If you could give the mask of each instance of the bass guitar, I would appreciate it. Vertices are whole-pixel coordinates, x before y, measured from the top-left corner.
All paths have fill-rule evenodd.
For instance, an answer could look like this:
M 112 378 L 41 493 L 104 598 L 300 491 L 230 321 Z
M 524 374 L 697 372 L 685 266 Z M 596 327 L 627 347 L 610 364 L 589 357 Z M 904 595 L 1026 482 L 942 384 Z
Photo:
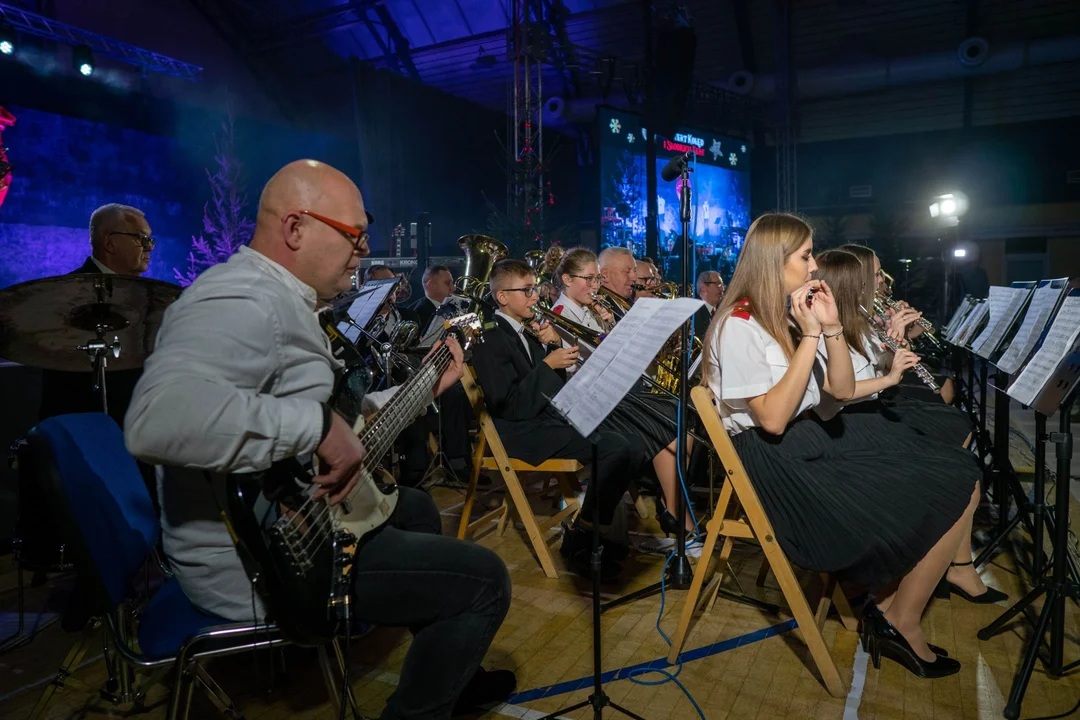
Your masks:
M 361 415 L 353 426 L 367 452 L 358 481 L 345 500 L 332 506 L 323 498 L 314 498 L 313 475 L 317 473 L 317 457 L 306 463 L 299 458 L 286 459 L 261 472 L 229 475 L 226 481 L 226 510 L 228 523 L 248 573 L 285 638 L 298 645 L 319 646 L 336 636 L 341 624 L 351 621 L 349 611 L 352 563 L 360 543 L 388 521 L 398 502 L 397 487 L 376 482 L 372 472 L 400 432 L 417 418 L 432 399 L 434 384 L 453 359 L 445 344 L 434 351 L 378 412 L 366 421 Z M 443 335 L 454 334 L 464 351 L 481 335 L 482 323 L 476 314 L 467 314 L 445 322 Z

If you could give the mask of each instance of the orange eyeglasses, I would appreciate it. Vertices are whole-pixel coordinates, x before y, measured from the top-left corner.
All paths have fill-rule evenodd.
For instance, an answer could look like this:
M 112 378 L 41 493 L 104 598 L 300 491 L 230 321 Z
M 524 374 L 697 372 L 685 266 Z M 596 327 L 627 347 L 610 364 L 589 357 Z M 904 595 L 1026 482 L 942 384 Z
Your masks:
M 355 251 L 364 254 L 367 246 L 370 235 L 366 232 L 344 223 L 321 215 L 307 210 L 297 210 L 298 214 L 309 216 L 343 233 L 352 244 Z

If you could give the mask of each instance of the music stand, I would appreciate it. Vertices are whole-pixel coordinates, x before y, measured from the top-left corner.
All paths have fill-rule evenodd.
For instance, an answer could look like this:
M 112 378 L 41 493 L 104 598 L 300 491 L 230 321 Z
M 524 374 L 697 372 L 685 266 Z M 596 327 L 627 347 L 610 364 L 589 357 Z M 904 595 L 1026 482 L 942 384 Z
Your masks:
M 645 719 L 612 701 L 604 690 L 602 674 L 601 596 L 601 561 L 602 547 L 600 543 L 600 518 L 599 503 L 593 501 L 594 512 L 592 522 L 590 566 L 591 582 L 593 653 L 593 692 L 586 700 L 558 710 L 545 716 L 539 720 L 553 720 L 561 715 L 592 705 L 594 719 L 599 720 L 603 717 L 603 708 L 609 707 L 635 720 Z M 598 468 L 598 453 L 596 433 L 586 438 L 591 445 L 590 473 L 590 481 L 586 489 L 585 504 L 594 499 L 599 483 Z M 559 415 L 565 421 L 573 427 L 568 418 L 549 398 L 549 404 Z
M 1049 659 L 1044 661 L 1050 675 L 1058 677 L 1080 665 L 1080 660 L 1064 666 L 1063 655 L 1065 636 L 1064 616 L 1066 599 L 1080 600 L 1080 584 L 1069 577 L 1069 521 L 1072 443 L 1071 414 L 1080 372 L 1080 339 L 1074 338 L 1070 348 L 1055 366 L 1032 404 L 1036 412 L 1037 427 L 1044 428 L 1046 417 L 1057 411 L 1059 418 L 1059 432 L 1035 438 L 1040 445 L 1047 439 L 1055 445 L 1057 470 L 1053 533 L 1054 553 L 1050 576 L 1036 575 L 1034 588 L 977 635 L 980 640 L 987 640 L 1002 631 L 1014 617 L 1026 611 L 1040 596 L 1046 596 L 1035 627 L 1035 631 L 1018 673 L 1014 680 L 1003 715 L 1009 720 L 1017 719 L 1045 635 L 1049 631 Z M 1041 572 L 1043 472 L 1036 476 L 1036 514 L 1033 534 L 1036 548 L 1036 567 Z M 1074 291 L 1072 299 L 1080 301 L 1080 292 Z

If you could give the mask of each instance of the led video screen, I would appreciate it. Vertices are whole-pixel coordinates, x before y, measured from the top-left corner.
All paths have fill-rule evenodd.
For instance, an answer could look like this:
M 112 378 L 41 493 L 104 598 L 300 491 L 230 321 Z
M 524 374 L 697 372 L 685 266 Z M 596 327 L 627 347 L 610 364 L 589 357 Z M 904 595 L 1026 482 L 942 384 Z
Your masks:
M 656 136 L 657 154 L 656 164 L 658 245 L 656 261 L 665 277 L 676 278 L 675 265 L 681 266 L 681 225 L 679 219 L 679 199 L 683 184 L 681 178 L 673 182 L 662 181 L 661 171 L 672 157 L 692 150 L 693 156 L 690 166 L 691 208 L 690 239 L 694 252 L 693 269 L 718 269 L 725 278 L 730 276 L 750 222 L 750 149 L 746 141 L 694 129 L 681 129 L 671 140 Z M 613 246 L 628 247 L 638 257 L 646 256 L 647 196 L 646 156 L 646 129 L 638 115 L 602 107 L 599 112 L 601 197 L 601 249 Z

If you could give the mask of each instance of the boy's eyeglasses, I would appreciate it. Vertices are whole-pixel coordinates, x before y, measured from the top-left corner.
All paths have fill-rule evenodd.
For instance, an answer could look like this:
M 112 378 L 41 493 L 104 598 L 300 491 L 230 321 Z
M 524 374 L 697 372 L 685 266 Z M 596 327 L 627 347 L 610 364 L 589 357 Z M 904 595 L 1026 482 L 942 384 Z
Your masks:
M 526 298 L 531 298 L 539 293 L 538 287 L 534 286 L 526 286 L 528 287 L 514 288 L 504 288 L 503 292 L 523 292 Z

